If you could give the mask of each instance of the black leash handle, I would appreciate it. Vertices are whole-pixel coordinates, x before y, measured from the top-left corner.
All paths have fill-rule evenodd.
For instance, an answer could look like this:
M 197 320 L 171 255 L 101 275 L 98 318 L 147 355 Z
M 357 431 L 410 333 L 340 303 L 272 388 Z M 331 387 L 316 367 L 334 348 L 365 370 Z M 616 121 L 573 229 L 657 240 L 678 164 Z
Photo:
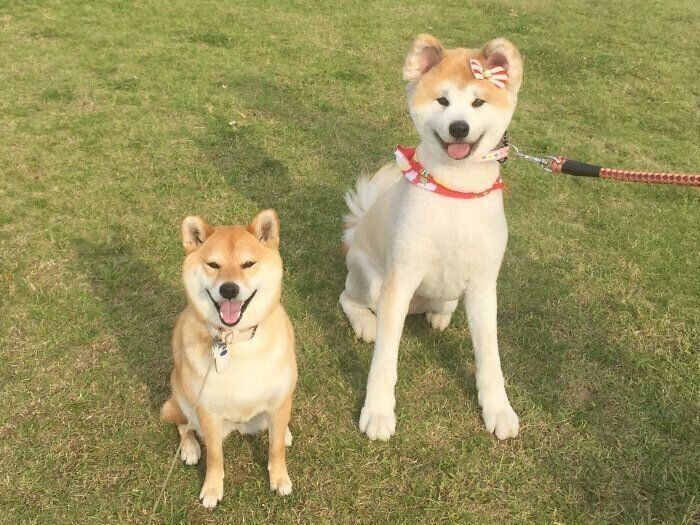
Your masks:
M 599 166 L 590 164 L 568 159 L 562 159 L 563 161 L 560 165 L 554 161 L 550 161 L 550 169 L 554 172 L 560 172 L 568 175 L 590 177 L 599 177 L 600 175 L 601 167 Z

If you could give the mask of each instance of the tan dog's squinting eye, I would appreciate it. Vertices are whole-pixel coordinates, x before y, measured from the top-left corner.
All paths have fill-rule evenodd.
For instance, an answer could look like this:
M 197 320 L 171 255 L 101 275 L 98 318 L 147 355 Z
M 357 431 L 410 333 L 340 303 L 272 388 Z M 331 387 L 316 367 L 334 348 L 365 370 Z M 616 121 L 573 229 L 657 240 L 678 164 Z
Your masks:
M 472 103 L 472 107 L 473 107 L 477 108 L 482 106 L 485 102 L 484 100 L 476 98 Z
M 213 262 L 210 262 L 206 263 L 208 266 L 214 269 L 219 269 L 220 267 L 220 265 L 215 262 L 211 261 Z
M 254 261 L 247 261 L 241 265 L 241 268 L 246 269 L 251 267 L 255 265 L 257 263 Z

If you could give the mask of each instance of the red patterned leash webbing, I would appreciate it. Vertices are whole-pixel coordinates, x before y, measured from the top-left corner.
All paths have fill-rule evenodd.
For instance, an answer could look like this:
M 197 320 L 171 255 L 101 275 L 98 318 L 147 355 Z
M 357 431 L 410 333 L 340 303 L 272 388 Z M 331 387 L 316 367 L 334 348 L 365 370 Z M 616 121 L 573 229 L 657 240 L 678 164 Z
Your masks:
M 633 182 L 641 182 L 661 184 L 684 185 L 700 187 L 700 174 L 674 173 L 653 172 L 631 171 L 608 168 L 601 168 L 600 175 L 601 178 Z
M 700 187 L 700 173 L 694 173 L 647 172 L 643 171 L 624 170 L 602 167 L 571 160 L 563 157 L 549 157 L 547 163 L 549 168 L 552 172 L 568 174 L 578 176 L 588 176 L 621 181 L 690 186 Z

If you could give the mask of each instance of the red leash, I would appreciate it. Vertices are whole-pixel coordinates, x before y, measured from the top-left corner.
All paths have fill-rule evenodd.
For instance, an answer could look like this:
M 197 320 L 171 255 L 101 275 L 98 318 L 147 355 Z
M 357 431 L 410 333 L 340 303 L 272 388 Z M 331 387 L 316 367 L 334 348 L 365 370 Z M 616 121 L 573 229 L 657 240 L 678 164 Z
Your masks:
M 649 172 L 614 169 L 581 162 L 561 157 L 548 156 L 544 157 L 533 156 L 522 153 L 516 147 L 511 144 L 517 156 L 525 160 L 539 164 L 545 169 L 554 173 L 562 173 L 574 176 L 596 177 L 621 181 L 690 186 L 700 187 L 700 173 L 692 173 Z

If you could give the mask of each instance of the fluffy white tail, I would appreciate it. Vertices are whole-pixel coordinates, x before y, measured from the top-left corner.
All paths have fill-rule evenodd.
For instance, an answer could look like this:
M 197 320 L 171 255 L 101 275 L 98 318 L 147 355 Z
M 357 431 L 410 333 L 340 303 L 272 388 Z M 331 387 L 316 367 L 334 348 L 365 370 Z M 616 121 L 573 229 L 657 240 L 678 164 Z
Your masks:
M 343 242 L 346 248 L 349 248 L 353 241 L 355 230 L 361 219 L 383 193 L 399 179 L 399 174 L 395 168 L 395 163 L 389 163 L 383 167 L 375 174 L 371 177 L 367 176 L 361 178 L 357 183 L 355 190 L 348 190 L 345 195 L 345 201 L 348 207 L 349 213 L 344 216 L 345 228 L 346 228 L 343 236 Z

